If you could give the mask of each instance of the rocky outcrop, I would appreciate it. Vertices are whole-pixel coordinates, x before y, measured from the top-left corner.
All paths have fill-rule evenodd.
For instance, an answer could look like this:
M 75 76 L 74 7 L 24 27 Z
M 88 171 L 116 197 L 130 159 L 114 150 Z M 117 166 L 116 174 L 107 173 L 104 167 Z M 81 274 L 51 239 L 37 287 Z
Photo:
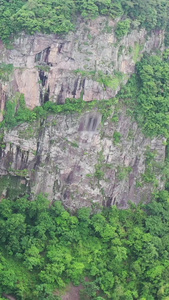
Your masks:
M 68 115 L 57 115 L 49 116 L 43 124 L 23 124 L 10 131 L 5 133 L 4 140 L 5 147 L 2 150 L 0 164 L 0 175 L 11 175 L 20 177 L 21 183 L 28 187 L 32 195 L 42 192 L 47 193 L 50 200 L 61 200 L 67 208 L 73 209 L 94 204 L 109 206 L 115 204 L 122 208 L 126 208 L 129 200 L 137 203 L 141 201 L 149 201 L 151 197 L 151 193 L 157 185 L 159 189 L 163 188 L 163 182 L 161 179 L 161 167 L 165 158 L 165 151 L 164 140 L 156 138 L 152 140 L 144 137 L 136 123 L 131 120 L 126 114 L 124 106 L 122 110 L 118 112 L 119 122 L 115 123 L 111 118 L 104 124 L 101 123 L 101 113 L 96 110 L 86 112 L 81 115 L 76 114 Z M 146 169 L 147 167 L 146 155 L 147 151 L 154 152 L 155 180 L 149 182 L 145 180 Z M 7 191 L 4 186 L 3 193 L 4 198 Z
M 135 63 L 139 58 L 141 53 L 162 47 L 164 33 L 161 31 L 157 31 L 148 36 L 144 29 L 139 31 L 134 30 L 120 41 L 117 40 L 114 31 L 117 21 L 103 17 L 100 17 L 95 20 L 85 21 L 79 20 L 76 31 L 63 36 L 37 34 L 33 36 L 28 36 L 24 34 L 14 41 L 13 50 L 8 50 L 1 45 L 1 50 L 0 60 L 8 64 L 13 64 L 15 68 L 11 85 L 9 82 L 8 96 L 17 91 L 24 94 L 27 106 L 32 109 L 36 106 L 40 105 L 49 100 L 60 103 L 64 103 L 66 98 L 79 98 L 82 96 L 84 101 L 108 99 L 115 96 L 120 88 L 120 84 L 126 82 L 130 74 L 134 72 Z
M 17 127 L 0 135 L 0 174 L 1 178 L 0 189 L 1 197 L 7 197 L 11 188 L 17 187 L 18 193 L 22 194 L 25 190 L 29 191 L 31 199 L 40 192 L 47 193 L 52 201 L 61 200 L 67 208 L 73 209 L 94 204 L 110 206 L 115 204 L 126 209 L 129 200 L 137 203 L 141 201 L 149 201 L 152 192 L 157 186 L 160 190 L 164 185 L 160 171 L 165 159 L 165 149 L 164 140 L 159 138 L 149 139 L 143 135 L 137 125 L 126 113 L 126 109 L 122 104 L 122 110 L 117 110 L 114 106 L 114 114 L 103 125 L 102 120 L 102 112 L 96 108 L 91 111 L 87 111 L 82 114 L 53 115 L 44 120 L 38 121 L 33 124 L 24 124 Z M 110 99 L 116 95 L 120 88 L 134 71 L 136 61 L 138 61 L 144 51 L 149 52 L 163 47 L 163 31 L 157 31 L 148 36 L 145 30 L 134 30 L 120 41 L 116 39 L 114 31 L 117 22 L 100 16 L 97 20 L 83 21 L 79 20 L 77 30 L 64 36 L 37 34 L 33 36 L 23 34 L 14 41 L 13 49 L 6 49 L 0 42 L 0 62 L 13 65 L 14 69 L 7 80 L 1 80 L 0 87 L 0 108 L 3 113 L 6 101 L 17 92 L 25 94 L 26 104 L 31 109 L 50 100 L 59 104 L 64 103 L 66 98 L 81 98 L 85 101 Z M 148 168 L 146 155 L 147 151 L 154 152 L 153 176 L 147 177 L 146 172 L 152 173 Z M 1 112 L 0 122 L 4 116 Z

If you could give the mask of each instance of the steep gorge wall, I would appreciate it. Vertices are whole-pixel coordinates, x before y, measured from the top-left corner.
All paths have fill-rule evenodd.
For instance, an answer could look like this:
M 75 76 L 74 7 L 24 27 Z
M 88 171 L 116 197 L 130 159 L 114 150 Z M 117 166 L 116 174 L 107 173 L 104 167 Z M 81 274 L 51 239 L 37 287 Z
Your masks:
M 119 119 L 119 123 L 114 123 L 111 119 L 103 124 L 101 122 L 101 114 L 94 110 L 81 115 L 75 114 L 70 115 L 50 116 L 43 124 L 21 125 L 12 130 L 5 133 L 4 140 L 5 147 L 1 150 L 0 173 L 6 176 L 10 174 L 19 178 L 22 185 L 33 194 L 43 192 L 48 194 L 51 200 L 61 200 L 66 207 L 73 209 L 85 206 L 89 206 L 95 203 L 108 206 L 116 204 L 120 207 L 126 208 L 129 200 L 137 203 L 142 200 L 148 201 L 152 192 L 156 187 L 163 188 L 163 182 L 161 179 L 161 167 L 165 159 L 165 149 L 164 140 L 156 138 L 152 140 L 145 138 L 136 124 L 127 115 L 124 107 L 118 111 Z M 155 152 L 154 164 L 155 180 L 148 182 L 144 180 L 146 172 L 146 151 Z M 1 190 L 4 198 L 8 193 L 9 186 L 4 186 Z M 119 132 L 121 135 L 120 141 L 116 141 L 115 136 L 115 132 Z
M 3 109 L 4 95 L 5 92 L 8 96 L 18 91 L 24 94 L 27 106 L 32 109 L 42 104 L 49 99 L 55 102 L 64 103 L 66 98 L 79 98 L 82 94 L 85 101 L 108 99 L 115 96 L 120 88 L 120 84 L 126 82 L 130 74 L 134 72 L 135 63 L 139 58 L 140 54 L 145 51 L 149 52 L 158 49 L 163 46 L 164 31 L 155 31 L 149 37 L 144 29 L 139 31 L 135 30 L 118 42 L 114 30 L 117 22 L 100 16 L 97 20 L 79 22 L 76 32 L 72 32 L 64 36 L 38 34 L 34 36 L 21 35 L 14 43 L 12 50 L 6 50 L 2 44 L 0 46 L 0 62 L 4 62 L 8 64 L 13 64 L 14 68 L 14 73 L 11 77 L 11 83 L 2 83 L 1 90 L 1 109 Z
M 5 130 L 0 155 L 0 174 L 6 178 L 0 187 L 1 197 L 8 197 L 12 178 L 18 178 L 17 184 L 30 192 L 31 196 L 40 192 L 48 193 L 50 200 L 62 200 L 65 206 L 72 209 L 92 205 L 92 203 L 108 206 L 115 204 L 125 209 L 129 200 L 136 203 L 149 200 L 154 189 L 164 187 L 161 171 L 165 158 L 165 140 L 161 138 L 148 139 L 143 135 L 135 122 L 128 116 L 125 106 L 120 104 L 114 106 L 114 111 L 106 122 L 102 123 L 102 113 L 95 108 L 80 114 L 74 114 L 50 116 L 45 121 L 37 121 L 33 124 L 23 124 L 9 131 Z M 49 100 L 59 103 L 64 103 L 66 98 L 78 98 L 83 97 L 83 101 L 109 99 L 115 96 L 120 89 L 120 85 L 125 83 L 134 70 L 136 62 L 144 51 L 149 52 L 163 47 L 163 31 L 154 32 L 148 37 L 145 30 L 133 31 L 118 42 L 114 33 L 115 22 L 102 17 L 94 21 L 80 22 L 76 32 L 60 37 L 53 35 L 38 34 L 34 36 L 21 35 L 15 42 L 13 50 L 7 50 L 1 43 L 0 48 L 0 58 L 3 62 L 14 65 L 14 71 L 8 82 L 2 81 L 0 87 L 0 100 L 1 110 L 4 110 L 6 99 L 17 92 L 24 93 L 27 106 L 32 109 Z M 146 173 L 148 168 L 146 155 L 147 151 L 154 153 L 154 167 L 155 179 L 146 180 Z M 118 122 L 113 122 L 113 116 L 118 116 Z

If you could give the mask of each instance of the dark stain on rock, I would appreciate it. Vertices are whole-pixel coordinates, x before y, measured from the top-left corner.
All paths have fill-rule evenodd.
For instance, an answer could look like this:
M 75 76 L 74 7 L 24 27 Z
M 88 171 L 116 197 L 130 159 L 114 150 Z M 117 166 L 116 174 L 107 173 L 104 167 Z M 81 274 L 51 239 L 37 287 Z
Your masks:
M 78 83 L 79 79 L 77 78 L 74 83 L 74 88 L 72 93 L 73 97 L 74 98 L 75 98 L 78 85 Z
M 48 59 L 50 52 L 50 47 L 49 47 L 45 50 L 44 57 L 44 62 L 48 63 Z
M 98 123 L 97 117 L 91 117 L 93 116 L 89 117 L 89 119 L 87 125 L 87 131 L 95 131 L 96 127 L 97 127 L 97 123 Z
M 97 112 L 92 112 L 94 113 L 88 113 L 84 115 L 83 116 L 80 121 L 80 123 L 78 131 L 84 131 L 95 132 L 97 129 L 101 121 L 101 114 Z
M 112 202 L 112 205 L 115 205 L 116 203 L 116 198 L 115 196 Z
M 112 203 L 112 197 L 107 197 L 106 207 L 111 207 Z
M 58 53 L 62 53 L 62 49 L 64 45 L 64 43 L 60 43 L 58 47 Z
M 47 48 L 40 52 L 35 55 L 35 62 L 41 63 L 45 63 L 48 64 L 48 59 L 50 52 L 50 47 Z
M 82 87 L 84 90 L 85 86 L 85 83 L 86 79 L 84 78 L 82 82 Z
M 92 131 L 96 131 L 95 130 L 97 126 L 97 118 L 94 118 L 93 121 L 92 127 Z
M 9 151 L 8 151 L 4 159 L 4 166 L 7 170 L 11 165 L 11 164 L 13 161 L 13 153 Z
M 71 195 L 70 191 L 68 190 L 66 190 L 63 195 L 64 200 L 67 199 L 69 199 Z
M 71 184 L 73 181 L 73 176 L 74 178 L 73 173 L 73 171 L 71 171 L 68 176 L 66 180 L 67 185 L 68 184 Z
M 78 132 L 79 131 L 83 131 L 84 129 L 84 123 L 82 121 L 79 126 Z
M 63 94 L 64 90 L 64 87 L 62 83 L 62 85 L 58 96 L 57 103 L 60 104 L 64 104 L 65 101 L 64 100 Z
M 48 85 L 48 89 L 45 91 L 44 98 L 44 103 L 48 102 L 49 101 L 50 89 Z
M 36 160 L 34 164 L 34 169 L 37 169 L 38 165 L 39 166 L 41 162 L 41 157 L 42 156 L 38 155 L 36 156 Z
M 45 72 L 41 70 L 39 72 L 39 77 L 43 88 L 45 85 L 46 81 L 48 77 L 44 74 Z

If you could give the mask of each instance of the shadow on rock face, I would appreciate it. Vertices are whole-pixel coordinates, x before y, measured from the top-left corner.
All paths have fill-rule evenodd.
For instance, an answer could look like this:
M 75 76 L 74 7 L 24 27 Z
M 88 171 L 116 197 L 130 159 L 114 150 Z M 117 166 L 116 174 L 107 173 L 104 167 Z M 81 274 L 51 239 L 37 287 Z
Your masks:
M 96 132 L 101 122 L 101 114 L 97 112 L 89 112 L 91 113 L 87 113 L 81 118 L 78 131 L 85 131 L 92 132 Z

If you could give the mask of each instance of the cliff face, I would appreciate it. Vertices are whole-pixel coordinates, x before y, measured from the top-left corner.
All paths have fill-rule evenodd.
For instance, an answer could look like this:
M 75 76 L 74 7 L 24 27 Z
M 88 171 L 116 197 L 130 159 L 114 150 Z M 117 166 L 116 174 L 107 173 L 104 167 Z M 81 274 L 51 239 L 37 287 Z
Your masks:
M 120 207 L 126 208 L 129 200 L 136 202 L 149 199 L 151 193 L 154 189 L 154 185 L 152 182 L 148 183 L 143 179 L 146 172 L 146 155 L 147 151 L 154 152 L 156 165 L 164 162 L 165 156 L 165 147 L 162 139 L 146 139 L 138 128 L 136 123 L 132 122 L 130 118 L 126 116 L 125 107 L 118 112 L 120 121 L 116 124 L 110 120 L 104 124 L 101 124 L 101 114 L 96 111 L 86 112 L 80 116 L 76 114 L 70 115 L 51 116 L 42 124 L 26 125 L 22 125 L 10 131 L 5 133 L 4 140 L 5 147 L 1 152 L 0 170 L 3 175 L 11 174 L 20 178 L 20 184 L 24 184 L 33 193 L 43 192 L 48 193 L 50 200 L 62 200 L 64 205 L 72 209 L 90 205 L 96 203 L 107 206 L 116 204 Z M 160 169 L 156 168 L 156 183 L 160 189 L 164 186 L 161 180 Z M 4 197 L 8 192 L 9 186 L 5 185 L 2 190 Z M 119 132 L 122 136 L 118 141 L 115 137 L 115 132 Z
M 32 194 L 42 192 L 48 193 L 50 200 L 62 200 L 65 206 L 72 209 L 90 205 L 94 203 L 108 206 L 116 204 L 120 207 L 125 208 L 129 200 L 136 202 L 149 199 L 155 185 L 163 189 L 163 183 L 161 179 L 160 170 L 156 165 L 162 165 L 165 159 L 165 151 L 164 140 L 156 138 L 152 140 L 145 138 L 136 124 L 126 113 L 126 107 L 114 106 L 111 117 L 103 124 L 101 112 L 96 109 L 80 114 L 50 116 L 43 122 L 36 122 L 32 124 L 24 124 L 4 133 L 3 144 L 1 148 L 0 173 L 5 179 L 0 187 L 2 197 L 8 196 L 12 178 L 17 178 L 18 190 L 21 186 Z M 149 51 L 162 47 L 163 43 L 163 32 L 155 32 L 148 37 L 145 30 L 133 31 L 119 42 L 115 38 L 114 30 L 115 22 L 102 17 L 94 21 L 80 22 L 76 32 L 60 37 L 52 35 L 21 36 L 15 42 L 12 50 L 7 50 L 1 43 L 0 48 L 0 58 L 3 62 L 14 65 L 14 71 L 8 82 L 1 82 L 0 91 L 1 110 L 3 111 L 7 97 L 18 91 L 25 94 L 26 103 L 28 107 L 33 108 L 40 105 L 49 100 L 59 103 L 64 103 L 66 98 L 78 98 L 83 97 L 84 101 L 108 99 L 114 97 L 120 89 L 120 85 L 125 83 L 134 70 L 135 64 L 143 51 Z M 154 152 L 154 171 L 156 175 L 155 182 L 146 180 L 146 173 L 148 169 L 147 152 Z M 117 115 L 118 121 L 114 121 Z
M 62 38 L 55 35 L 48 35 L 38 34 L 35 36 L 29 36 L 23 35 L 16 39 L 11 50 L 5 49 L 1 43 L 0 48 L 0 62 L 4 62 L 9 64 L 13 64 L 15 68 L 13 76 L 11 78 L 11 84 L 2 85 L 0 90 L 1 96 L 1 109 L 3 109 L 4 104 L 4 93 L 9 95 L 17 91 L 25 95 L 26 103 L 28 107 L 33 108 L 45 102 L 49 99 L 55 102 L 64 103 L 66 98 L 79 98 L 83 93 L 83 100 L 86 101 L 108 99 L 116 95 L 120 88 L 120 84 L 126 82 L 130 74 L 134 72 L 134 66 L 140 55 L 145 51 L 149 52 L 160 48 L 163 44 L 163 31 L 154 32 L 151 36 L 147 36 L 145 29 L 139 31 L 135 30 L 118 42 L 115 36 L 114 29 L 117 22 L 101 17 L 96 20 L 83 22 L 79 22 L 76 32 L 70 33 Z

